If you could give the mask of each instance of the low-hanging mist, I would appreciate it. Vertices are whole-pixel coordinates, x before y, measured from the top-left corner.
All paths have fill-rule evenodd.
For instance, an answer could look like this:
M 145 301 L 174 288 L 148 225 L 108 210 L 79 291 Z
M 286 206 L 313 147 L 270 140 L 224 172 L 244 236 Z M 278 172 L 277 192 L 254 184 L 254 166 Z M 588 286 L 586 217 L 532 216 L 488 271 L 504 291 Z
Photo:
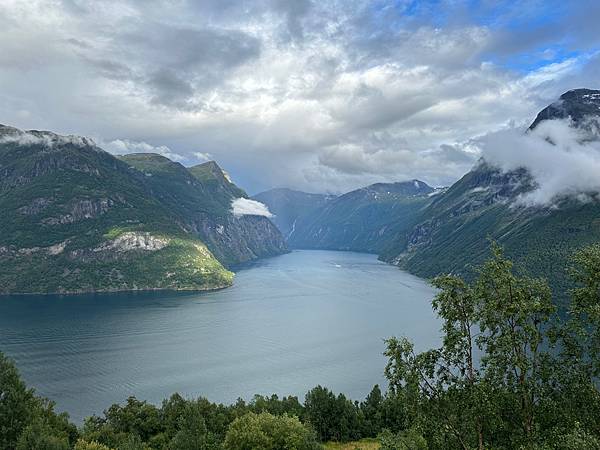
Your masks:
M 488 134 L 476 140 L 476 144 L 480 148 L 483 159 L 488 163 L 507 171 L 526 168 L 534 178 L 537 188 L 519 197 L 519 202 L 528 205 L 553 205 L 559 200 L 567 196 L 576 198 L 583 201 L 588 201 L 600 191 L 600 141 L 593 139 L 596 135 L 594 127 L 574 128 L 569 120 L 546 120 L 533 130 L 526 131 L 514 126 Z M 591 126 L 598 126 L 592 122 Z

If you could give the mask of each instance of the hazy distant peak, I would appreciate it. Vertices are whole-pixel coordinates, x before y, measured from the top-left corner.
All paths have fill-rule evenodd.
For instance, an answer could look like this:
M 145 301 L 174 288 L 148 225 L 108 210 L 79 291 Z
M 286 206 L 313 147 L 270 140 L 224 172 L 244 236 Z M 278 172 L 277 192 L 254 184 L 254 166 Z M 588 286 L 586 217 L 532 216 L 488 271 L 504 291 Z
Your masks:
M 408 195 L 415 195 L 428 194 L 434 191 L 434 189 L 426 183 L 417 179 L 407 180 L 407 181 L 388 183 L 375 183 L 362 189 L 373 192 L 384 193 Z

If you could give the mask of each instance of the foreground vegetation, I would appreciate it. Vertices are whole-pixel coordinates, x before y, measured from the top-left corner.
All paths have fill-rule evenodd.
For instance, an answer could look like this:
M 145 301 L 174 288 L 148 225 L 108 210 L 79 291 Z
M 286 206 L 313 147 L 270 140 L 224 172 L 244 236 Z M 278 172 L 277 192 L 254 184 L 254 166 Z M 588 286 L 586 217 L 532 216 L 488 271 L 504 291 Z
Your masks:
M 503 255 L 501 248 L 493 244 L 491 257 L 478 270 L 478 276 L 471 283 L 450 274 L 432 280 L 439 291 L 432 304 L 444 324 L 442 346 L 418 354 L 406 338 L 391 338 L 386 341 L 388 391 L 384 394 L 377 385 L 360 404 L 319 385 L 307 393 L 302 403 L 297 397 L 257 396 L 248 403 L 241 400 L 232 405 L 215 404 L 203 398 L 187 400 L 176 394 L 157 406 L 130 397 L 125 404 L 110 406 L 102 416 L 88 418 L 79 430 L 63 414 L 56 414 L 51 403 L 34 395 L 24 384 L 12 362 L 0 354 L 0 450 L 108 450 L 168 449 L 177 450 L 265 450 L 274 449 L 307 450 L 323 448 L 323 442 L 328 449 L 537 449 L 600 449 L 600 390 L 597 382 L 600 371 L 600 244 L 578 251 L 569 270 L 575 284 L 566 316 L 557 314 L 547 282 L 521 275 Z

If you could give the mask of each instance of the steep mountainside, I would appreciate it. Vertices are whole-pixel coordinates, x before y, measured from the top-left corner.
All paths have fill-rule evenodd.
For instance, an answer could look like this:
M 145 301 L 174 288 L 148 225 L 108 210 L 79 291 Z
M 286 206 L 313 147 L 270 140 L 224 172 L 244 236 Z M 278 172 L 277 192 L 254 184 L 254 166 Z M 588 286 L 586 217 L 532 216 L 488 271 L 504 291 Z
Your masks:
M 276 188 L 260 193 L 252 197 L 254 199 L 268 206 L 269 210 L 274 214 L 272 220 L 282 232 L 286 239 L 295 231 L 295 226 L 298 219 L 305 217 L 317 209 L 321 207 L 328 201 L 333 200 L 335 196 L 320 194 L 307 193 L 284 188 Z
M 146 175 L 146 181 L 155 197 L 170 211 L 184 229 L 200 238 L 221 262 L 228 265 L 244 262 L 261 257 L 276 255 L 287 251 L 283 236 L 267 217 L 259 216 L 235 216 L 231 210 L 232 200 L 241 197 L 247 197 L 246 193 L 230 181 L 228 177 L 215 162 L 208 162 L 189 169 L 160 155 L 152 154 L 133 154 L 120 157 L 125 162 Z
M 137 154 L 117 158 L 107 153 L 85 138 L 34 131 L 24 132 L 10 127 L 0 126 L 0 267 L 0 293 L 21 292 L 69 292 L 147 289 L 212 289 L 231 285 L 233 275 L 222 264 L 232 264 L 287 251 L 282 235 L 265 216 L 233 216 L 230 201 L 246 193 L 230 182 L 215 163 L 198 166 L 192 171 L 159 155 Z
M 363 251 L 379 253 L 386 248 L 389 242 L 402 235 L 415 223 L 414 218 L 423 207 L 429 203 L 434 189 L 417 179 L 408 182 L 376 184 L 347 193 L 330 201 L 306 216 L 298 219 L 295 229 L 288 240 L 291 247 Z
M 201 241 L 189 234 L 171 219 L 170 211 L 157 199 L 152 196 L 144 175 L 95 146 L 90 140 L 71 136 L 65 137 L 46 132 L 26 132 L 3 126 L 0 130 L 0 209 L 2 216 L 0 223 L 0 293 L 17 292 L 65 292 L 167 288 L 180 289 L 205 289 L 223 287 L 231 283 L 233 275 L 220 264 Z
M 409 233 L 406 240 L 398 240 L 381 255 L 383 259 L 395 263 L 420 276 L 431 276 L 448 271 L 469 273 L 469 267 L 482 261 L 488 254 L 488 238 L 495 239 L 504 246 L 509 256 L 515 259 L 520 266 L 535 275 L 547 277 L 560 292 L 564 293 L 568 287 L 568 277 L 564 270 L 573 251 L 582 246 L 600 240 L 600 204 L 594 201 L 583 203 L 572 198 L 564 198 L 551 207 L 527 207 L 514 201 L 521 194 L 535 189 L 534 181 L 525 169 L 505 173 L 482 162 L 421 212 L 417 223 Z M 576 90 L 564 94 L 559 101 L 540 112 L 530 128 L 534 128 L 547 119 L 571 118 L 573 126 L 582 127 L 587 130 L 600 116 L 600 91 Z

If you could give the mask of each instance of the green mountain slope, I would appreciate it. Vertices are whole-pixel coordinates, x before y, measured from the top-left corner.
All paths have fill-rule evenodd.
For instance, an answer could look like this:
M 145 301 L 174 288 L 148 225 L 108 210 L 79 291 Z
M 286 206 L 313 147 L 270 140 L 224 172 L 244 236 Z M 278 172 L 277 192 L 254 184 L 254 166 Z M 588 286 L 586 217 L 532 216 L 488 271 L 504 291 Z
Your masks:
M 480 163 L 447 191 L 438 197 L 420 213 L 417 223 L 404 240 L 398 240 L 388 247 L 381 257 L 421 276 L 431 276 L 444 272 L 461 272 L 469 275 L 471 265 L 479 264 L 486 257 L 489 245 L 488 238 L 495 239 L 505 247 L 507 255 L 528 272 L 535 275 L 547 277 L 560 296 L 564 296 L 570 285 L 565 271 L 570 255 L 580 247 L 600 240 L 600 205 L 597 201 L 581 202 L 572 198 L 563 198 L 551 207 L 526 207 L 514 201 L 519 195 L 535 189 L 534 181 L 525 169 L 505 173 L 484 163 Z M 570 118 L 573 126 L 586 128 L 599 117 L 600 105 L 600 91 L 576 90 L 564 94 L 559 101 L 540 112 L 530 128 L 534 128 L 547 119 L 559 119 Z
M 307 193 L 284 188 L 276 188 L 260 193 L 252 197 L 254 199 L 268 206 L 269 210 L 274 214 L 272 220 L 287 239 L 294 230 L 297 220 L 307 216 L 317 209 L 321 207 L 327 202 L 333 200 L 335 196 L 320 194 Z
M 324 205 L 305 216 L 298 219 L 295 230 L 288 238 L 289 246 L 297 248 L 312 248 L 359 251 L 379 253 L 392 241 L 411 227 L 419 211 L 429 203 L 434 189 L 418 180 L 396 183 L 380 183 L 350 192 L 325 203 Z
M 189 168 L 156 154 L 131 154 L 119 158 L 145 175 L 145 182 L 149 187 L 153 197 L 159 200 L 181 227 L 204 242 L 219 261 L 226 265 L 232 265 L 262 257 L 277 255 L 286 252 L 287 248 L 283 236 L 267 217 L 250 215 L 236 216 L 232 213 L 231 203 L 234 199 L 248 196 L 245 192 L 230 181 L 225 172 L 213 161 Z
M 2 216 L 0 223 L 0 292 L 69 292 L 140 289 L 210 289 L 231 285 L 233 274 L 227 271 L 199 239 L 191 235 L 172 219 L 169 209 L 151 194 L 144 175 L 95 146 L 91 141 L 82 138 L 35 131 L 27 132 L 2 126 L 0 130 L 0 209 Z

